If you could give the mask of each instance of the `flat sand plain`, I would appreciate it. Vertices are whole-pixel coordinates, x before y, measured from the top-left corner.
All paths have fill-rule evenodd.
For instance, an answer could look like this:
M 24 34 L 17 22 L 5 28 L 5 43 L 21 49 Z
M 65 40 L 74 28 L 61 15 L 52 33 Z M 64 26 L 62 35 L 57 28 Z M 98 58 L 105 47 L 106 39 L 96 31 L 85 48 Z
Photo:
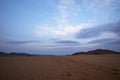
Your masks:
M 85 55 L 67 56 L 0 56 L 0 80 L 120 80 L 120 55 L 118 55 L 112 54 L 114 55 L 108 54 L 110 55 Z

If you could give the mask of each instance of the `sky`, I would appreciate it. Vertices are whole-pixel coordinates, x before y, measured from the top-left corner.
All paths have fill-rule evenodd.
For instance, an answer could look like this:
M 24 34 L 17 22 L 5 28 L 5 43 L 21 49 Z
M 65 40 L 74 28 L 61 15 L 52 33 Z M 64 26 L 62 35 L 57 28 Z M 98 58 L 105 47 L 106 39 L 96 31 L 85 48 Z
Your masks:
M 62 55 L 67 55 L 72 54 L 75 52 L 87 51 L 97 49 L 108 49 L 116 51 L 120 51 L 120 0 L 0 0 L 0 51 L 9 52 L 24 52 L 33 54 L 37 54 Z

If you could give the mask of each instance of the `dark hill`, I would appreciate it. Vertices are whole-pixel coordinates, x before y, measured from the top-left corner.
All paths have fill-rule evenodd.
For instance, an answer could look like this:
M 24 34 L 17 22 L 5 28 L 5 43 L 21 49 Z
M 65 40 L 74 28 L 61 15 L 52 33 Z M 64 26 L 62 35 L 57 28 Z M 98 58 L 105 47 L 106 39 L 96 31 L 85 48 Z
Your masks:
M 4 52 L 0 52 L 0 55 L 6 55 L 8 54 Z
M 116 52 L 111 50 L 105 50 L 101 49 L 98 49 L 94 50 L 86 52 L 77 52 L 71 55 L 75 55 L 88 54 L 95 55 L 108 54 L 120 54 L 120 52 Z
M 16 56 L 28 56 L 30 54 L 24 53 L 19 53 L 14 52 L 7 54 L 13 56 L 15 55 Z
M 4 56 L 29 56 L 31 54 L 25 53 L 20 53 L 12 52 L 10 53 L 0 52 L 1 57 L 2 56 L 6 55 Z
M 35 54 L 23 53 L 11 52 L 12 53 L 0 52 L 0 56 L 55 56 L 53 55 L 41 54 Z

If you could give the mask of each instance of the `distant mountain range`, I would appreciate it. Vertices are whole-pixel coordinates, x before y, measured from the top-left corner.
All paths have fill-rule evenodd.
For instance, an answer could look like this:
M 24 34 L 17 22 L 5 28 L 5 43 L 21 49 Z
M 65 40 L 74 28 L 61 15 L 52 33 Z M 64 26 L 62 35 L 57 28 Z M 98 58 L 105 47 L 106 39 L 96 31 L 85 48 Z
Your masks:
M 12 52 L 10 53 L 0 52 L 0 55 L 7 56 L 7 55 L 10 56 L 8 55 L 13 56 L 30 56 L 30 54 L 26 53 L 20 53 Z
M 108 54 L 120 54 L 120 52 L 116 52 L 111 50 L 97 49 L 96 50 L 92 50 L 87 52 L 77 52 L 72 54 L 72 56 L 77 55 L 85 54 L 86 56 L 86 54 L 95 55 Z M 12 53 L 0 52 L 0 56 L 56 56 L 54 55 L 48 55 L 38 54 L 34 54 L 22 53 L 10 52 Z
M 71 55 L 75 55 L 88 54 L 95 55 L 108 54 L 120 54 L 120 52 L 116 52 L 111 50 L 97 49 L 96 50 L 92 50 L 87 52 L 77 52 Z
M 55 56 L 53 55 L 41 54 L 35 54 L 23 53 L 11 52 L 12 53 L 0 52 L 0 56 Z

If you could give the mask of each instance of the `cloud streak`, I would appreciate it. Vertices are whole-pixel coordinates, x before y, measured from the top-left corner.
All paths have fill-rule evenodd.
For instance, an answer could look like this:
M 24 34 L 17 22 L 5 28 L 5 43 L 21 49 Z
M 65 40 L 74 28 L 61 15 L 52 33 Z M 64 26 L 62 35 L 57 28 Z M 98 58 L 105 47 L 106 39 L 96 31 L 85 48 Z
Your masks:
M 5 43 L 9 44 L 16 45 L 29 44 L 34 43 L 38 43 L 40 41 L 31 41 L 27 40 L 29 41 L 9 41 Z
M 65 45 L 80 45 L 80 43 L 76 41 L 64 40 L 59 40 L 61 41 L 57 41 L 54 43 Z
M 115 45 L 119 43 L 117 42 L 120 42 L 120 39 L 96 39 L 98 40 L 94 40 L 87 43 L 90 44 L 95 44 L 96 43 L 102 45 L 100 44 L 104 45 L 108 45 L 115 44 Z

